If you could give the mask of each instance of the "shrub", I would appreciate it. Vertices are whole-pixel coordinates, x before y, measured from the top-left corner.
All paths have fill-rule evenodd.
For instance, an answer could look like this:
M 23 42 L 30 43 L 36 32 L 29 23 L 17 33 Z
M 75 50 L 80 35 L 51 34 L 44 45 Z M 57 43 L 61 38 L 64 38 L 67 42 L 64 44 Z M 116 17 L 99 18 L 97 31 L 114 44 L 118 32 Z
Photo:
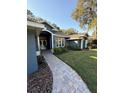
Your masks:
M 61 49 L 63 52 L 67 52 L 68 50 L 65 48 L 61 48 Z
M 80 47 L 78 46 L 72 46 L 71 45 L 67 46 L 68 49 L 73 50 L 80 50 Z
M 68 51 L 66 48 L 54 48 L 54 54 L 60 54 Z

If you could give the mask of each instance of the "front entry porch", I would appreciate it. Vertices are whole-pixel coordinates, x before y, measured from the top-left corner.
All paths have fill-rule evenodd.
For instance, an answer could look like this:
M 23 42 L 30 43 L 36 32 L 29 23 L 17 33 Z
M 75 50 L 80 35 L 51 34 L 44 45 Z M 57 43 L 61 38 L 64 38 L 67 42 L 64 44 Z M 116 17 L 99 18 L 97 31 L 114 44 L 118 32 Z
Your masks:
M 52 38 L 51 33 L 44 31 L 42 32 L 41 32 L 39 36 L 40 46 L 40 50 L 42 51 L 43 50 L 52 49 Z

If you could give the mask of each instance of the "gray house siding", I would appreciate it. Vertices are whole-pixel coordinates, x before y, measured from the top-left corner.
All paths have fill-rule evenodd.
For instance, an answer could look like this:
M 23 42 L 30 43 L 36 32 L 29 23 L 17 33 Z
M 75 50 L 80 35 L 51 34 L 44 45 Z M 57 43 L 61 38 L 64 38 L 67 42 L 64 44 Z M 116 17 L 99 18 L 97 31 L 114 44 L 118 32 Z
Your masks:
M 38 41 L 36 35 L 35 37 L 35 41 L 36 51 L 38 51 Z
M 36 47 L 35 40 L 35 36 L 34 32 L 30 31 L 28 31 L 27 34 L 27 74 L 30 74 L 37 70 L 38 68 L 36 54 Z

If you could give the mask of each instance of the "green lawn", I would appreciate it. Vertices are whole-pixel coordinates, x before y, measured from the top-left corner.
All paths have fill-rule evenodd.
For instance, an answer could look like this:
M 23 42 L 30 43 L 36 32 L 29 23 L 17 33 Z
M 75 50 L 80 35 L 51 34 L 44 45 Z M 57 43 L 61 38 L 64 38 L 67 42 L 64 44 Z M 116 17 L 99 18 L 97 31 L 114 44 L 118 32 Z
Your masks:
M 88 51 L 69 51 L 69 52 L 57 55 L 56 56 L 58 57 L 73 68 L 81 77 L 85 82 L 88 86 L 88 87 L 91 91 L 93 93 L 97 93 L 97 50 L 90 50 Z

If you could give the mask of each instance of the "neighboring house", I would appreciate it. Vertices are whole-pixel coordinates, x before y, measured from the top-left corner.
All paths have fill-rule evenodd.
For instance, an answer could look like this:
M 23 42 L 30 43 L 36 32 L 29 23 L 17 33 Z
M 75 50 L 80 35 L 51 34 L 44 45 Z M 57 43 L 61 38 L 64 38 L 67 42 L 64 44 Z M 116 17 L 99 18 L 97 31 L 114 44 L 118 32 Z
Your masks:
M 69 46 L 74 46 L 75 45 L 76 47 L 76 44 L 78 48 L 79 46 L 79 49 L 86 49 L 87 48 L 88 40 L 88 35 L 87 35 L 84 33 L 79 33 L 77 34 L 69 35 L 70 38 L 66 40 L 68 42 Z
M 52 51 L 53 52 L 54 52 L 53 49 L 56 48 L 61 47 L 65 47 L 66 42 L 72 42 L 70 41 L 79 42 L 78 45 L 80 48 L 81 49 L 87 48 L 87 38 L 86 34 L 69 35 L 66 35 L 58 29 L 60 28 L 58 27 L 54 24 L 52 24 L 40 18 L 36 17 L 29 11 L 27 13 L 27 74 L 30 74 L 37 70 L 38 70 L 38 65 L 37 60 L 39 59 L 37 59 L 39 55 L 40 55 L 42 50 L 44 50 L 48 49 Z

